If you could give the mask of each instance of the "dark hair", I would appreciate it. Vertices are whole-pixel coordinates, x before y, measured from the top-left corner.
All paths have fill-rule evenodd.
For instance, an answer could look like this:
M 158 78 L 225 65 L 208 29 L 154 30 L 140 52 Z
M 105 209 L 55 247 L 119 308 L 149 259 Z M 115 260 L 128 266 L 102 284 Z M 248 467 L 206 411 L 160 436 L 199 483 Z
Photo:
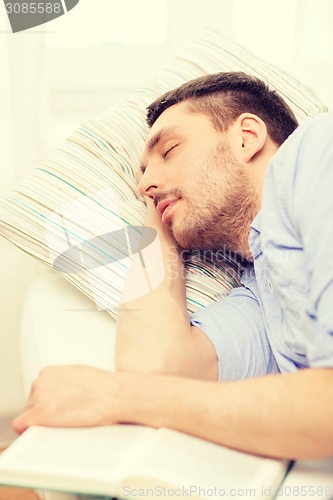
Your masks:
M 241 72 L 222 72 L 204 76 L 190 81 L 175 89 L 167 92 L 152 103 L 147 109 L 147 122 L 150 127 L 165 110 L 173 105 L 183 101 L 188 101 L 191 111 L 204 113 L 209 115 L 215 128 L 225 131 L 242 113 L 247 112 L 253 113 L 262 119 L 265 123 L 270 137 L 277 145 L 281 145 L 299 124 L 294 114 L 279 94 L 259 79 Z

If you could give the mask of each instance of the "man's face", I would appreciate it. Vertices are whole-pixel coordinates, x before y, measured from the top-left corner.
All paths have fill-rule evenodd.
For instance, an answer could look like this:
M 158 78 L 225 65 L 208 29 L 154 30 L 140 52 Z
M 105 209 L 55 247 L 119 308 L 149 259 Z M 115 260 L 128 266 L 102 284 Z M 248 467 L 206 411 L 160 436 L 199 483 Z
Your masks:
M 229 145 L 228 134 L 215 129 L 209 117 L 204 114 L 191 112 L 186 101 L 169 108 L 161 114 L 151 128 L 142 160 L 143 175 L 139 185 L 140 194 L 153 198 L 155 207 L 160 214 L 163 223 L 170 227 L 176 240 L 183 248 L 194 249 L 222 249 L 243 252 L 249 232 L 249 226 L 255 214 L 255 194 L 243 165 L 236 161 Z

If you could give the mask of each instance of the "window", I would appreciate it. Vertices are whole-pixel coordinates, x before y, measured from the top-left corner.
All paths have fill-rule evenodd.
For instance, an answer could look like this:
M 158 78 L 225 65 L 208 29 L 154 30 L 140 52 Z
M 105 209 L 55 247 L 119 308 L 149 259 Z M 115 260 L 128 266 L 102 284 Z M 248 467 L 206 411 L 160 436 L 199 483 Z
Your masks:
M 171 53 L 169 31 L 170 27 L 169 18 L 170 0 L 94 0 L 81 0 L 71 11 L 49 23 L 45 29 L 45 43 L 50 106 L 52 115 L 85 115 L 102 111 L 120 98 L 127 96 L 135 88 L 143 83 L 161 67 Z
M 107 89 L 116 95 L 128 95 L 129 91 L 142 84 L 158 71 L 179 48 L 183 44 L 199 33 L 200 29 L 214 24 L 227 35 L 231 35 L 233 4 L 228 0 L 81 0 L 72 10 L 48 24 L 46 30 L 46 56 L 48 67 L 50 87 L 53 93 L 73 92 L 72 94 L 99 90 L 103 93 Z
M 243 0 L 82 0 L 66 14 L 46 25 L 46 53 L 51 109 L 58 114 L 81 113 L 85 115 L 101 111 L 121 98 L 126 96 L 156 73 L 180 47 L 199 33 L 205 26 L 216 26 L 219 31 L 241 43 L 251 51 L 291 72 L 321 92 L 324 99 L 331 95 L 331 55 L 327 48 L 331 46 L 333 31 L 329 30 L 332 8 L 332 0 L 318 0 L 322 8 L 314 7 L 312 0 L 281 0 L 277 7 L 272 8 L 266 0 L 254 0 L 250 3 Z M 309 59 L 315 71 L 310 70 Z M 313 30 L 317 33 L 309 37 Z
M 53 48 L 82 48 L 102 46 L 129 46 L 166 44 L 168 34 L 168 17 L 167 0 L 124 0 L 80 0 L 73 10 L 53 21 L 52 30 L 47 33 L 46 40 L 47 47 Z M 158 13 L 157 17 L 152 15 Z

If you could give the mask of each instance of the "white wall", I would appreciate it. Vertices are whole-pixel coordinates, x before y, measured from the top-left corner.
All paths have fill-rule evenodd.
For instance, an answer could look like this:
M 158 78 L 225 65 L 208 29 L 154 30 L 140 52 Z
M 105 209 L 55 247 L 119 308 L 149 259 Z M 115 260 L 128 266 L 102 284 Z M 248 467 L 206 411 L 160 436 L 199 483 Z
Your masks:
M 104 12 L 106 0 L 82 0 L 70 13 L 44 26 L 21 34 L 0 33 L 0 65 L 2 69 L 0 88 L 1 117 L 0 122 L 1 134 L 0 191 L 24 175 L 49 151 L 58 145 L 85 117 L 100 112 L 122 97 L 126 96 L 165 63 L 181 44 L 191 39 L 205 26 L 216 26 L 222 32 L 244 45 L 255 53 L 291 72 L 314 88 L 322 99 L 333 111 L 333 32 L 331 28 L 333 19 L 333 2 L 329 0 L 250 0 L 168 0 L 162 10 L 162 0 L 148 0 L 154 4 L 141 12 L 133 12 L 138 0 L 122 0 L 129 5 L 122 18 L 117 10 L 118 0 L 107 0 L 109 12 Z M 38 273 L 37 268 L 30 258 L 0 239 L 0 322 L 0 413 L 15 411 L 23 404 L 17 349 L 17 338 L 22 305 L 31 277 Z M 118 15 L 117 22 L 125 33 L 131 33 L 130 21 L 148 33 L 151 26 L 160 26 L 166 11 L 170 13 L 164 43 L 150 46 L 146 42 L 142 45 L 110 44 L 81 49 L 71 43 L 85 30 L 95 30 L 90 39 L 106 38 L 110 19 Z M 50 37 L 60 42 L 66 38 L 70 39 L 71 47 L 54 47 L 47 41 Z M 0 28 L 9 29 L 4 12 L 0 5 Z M 79 8 L 87 12 L 83 24 L 78 22 Z

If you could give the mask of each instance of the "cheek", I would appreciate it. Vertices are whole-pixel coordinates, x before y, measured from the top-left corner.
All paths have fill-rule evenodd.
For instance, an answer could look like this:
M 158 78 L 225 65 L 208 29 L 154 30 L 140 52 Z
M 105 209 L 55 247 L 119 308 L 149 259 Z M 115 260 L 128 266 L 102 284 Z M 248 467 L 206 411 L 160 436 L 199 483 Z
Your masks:
M 171 185 L 173 185 L 183 190 L 188 186 L 192 185 L 197 175 L 197 168 L 192 159 L 183 154 L 172 159 L 169 163 L 164 166 L 165 170 L 165 175 L 169 180 Z
M 184 178 L 186 177 L 189 182 L 196 182 L 197 184 L 205 179 L 208 173 L 207 170 L 207 162 L 204 161 L 203 155 L 197 154 L 193 151 L 190 155 L 183 155 L 180 158 L 180 168 L 178 172 L 179 175 Z
M 215 169 L 207 155 L 202 152 L 193 150 L 190 155 L 188 152 L 180 154 L 170 164 L 165 166 L 167 174 L 171 182 L 181 190 L 185 196 L 191 198 L 195 197 L 195 201 L 205 201 L 216 197 L 218 186 L 221 186 L 221 179 L 217 179 L 216 169 Z

